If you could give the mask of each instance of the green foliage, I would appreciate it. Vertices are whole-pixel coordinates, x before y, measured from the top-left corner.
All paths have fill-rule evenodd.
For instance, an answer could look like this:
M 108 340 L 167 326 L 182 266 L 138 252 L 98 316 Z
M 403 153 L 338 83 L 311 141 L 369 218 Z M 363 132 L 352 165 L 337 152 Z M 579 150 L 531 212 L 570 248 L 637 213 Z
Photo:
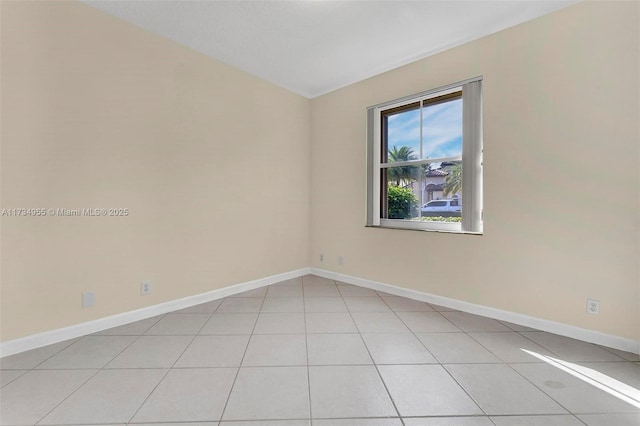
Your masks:
M 389 181 L 394 181 L 397 186 L 399 186 L 404 182 L 408 183 L 408 182 L 418 179 L 418 171 L 417 167 L 405 166 L 388 169 L 388 177 Z M 418 159 L 412 148 L 405 146 L 400 147 L 399 149 L 394 145 L 391 150 L 388 151 L 388 163 L 397 162 L 410 161 Z
M 417 209 L 418 202 L 417 198 L 411 189 L 403 188 L 390 184 L 388 186 L 388 217 L 391 219 L 407 219 L 411 218 L 411 213 Z
M 446 167 L 448 174 L 445 178 L 444 193 L 445 196 L 456 194 L 462 190 L 462 166 L 458 161 Z
M 442 222 L 461 222 L 461 217 L 459 216 L 446 217 L 440 216 L 436 216 L 438 217 L 421 217 L 421 220 L 425 221 Z

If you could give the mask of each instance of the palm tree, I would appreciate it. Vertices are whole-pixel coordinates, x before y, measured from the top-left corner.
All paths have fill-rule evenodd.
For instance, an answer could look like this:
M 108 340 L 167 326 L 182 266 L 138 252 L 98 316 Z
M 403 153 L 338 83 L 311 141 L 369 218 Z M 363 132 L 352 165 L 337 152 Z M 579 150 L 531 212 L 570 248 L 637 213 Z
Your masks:
M 400 186 L 401 182 L 408 182 L 417 178 L 417 168 L 410 166 L 401 166 L 401 167 L 388 168 L 388 178 L 391 180 L 395 180 L 396 186 Z M 412 148 L 403 145 L 399 150 L 395 145 L 393 148 L 388 151 L 388 162 L 401 162 L 414 160 L 418 159 Z
M 446 170 L 449 174 L 445 177 L 444 190 L 444 195 L 447 196 L 456 194 L 462 190 L 462 167 L 461 163 L 457 162 L 456 163 L 452 163 L 446 166 Z

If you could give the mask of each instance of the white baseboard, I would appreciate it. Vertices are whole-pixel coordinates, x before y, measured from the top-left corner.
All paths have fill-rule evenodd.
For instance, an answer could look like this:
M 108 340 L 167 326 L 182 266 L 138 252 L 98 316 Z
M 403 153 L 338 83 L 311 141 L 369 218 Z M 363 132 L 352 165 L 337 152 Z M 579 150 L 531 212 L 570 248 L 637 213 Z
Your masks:
M 7 356 L 115 327 L 159 315 L 226 297 L 239 293 L 312 273 L 311 274 L 412 299 L 435 304 L 458 310 L 541 330 L 633 353 L 640 354 L 640 341 L 635 340 L 517 313 L 462 301 L 361 278 L 316 268 L 303 268 L 284 273 L 246 282 L 183 298 L 67 327 L 36 334 L 21 338 L 0 343 L 0 357 Z
M 0 343 L 0 357 L 3 357 L 93 333 L 181 309 L 226 297 L 239 293 L 290 279 L 296 278 L 310 273 L 310 268 L 303 268 L 234 285 L 195 295 L 182 298 L 147 307 L 102 318 L 79 324 L 36 334 L 21 338 Z
M 609 334 L 521 314 L 431 294 L 352 276 L 316 268 L 310 268 L 310 273 L 318 276 L 380 291 L 416 300 L 439 305 L 469 313 L 475 314 L 524 326 L 592 343 L 633 353 L 640 354 L 640 341 Z

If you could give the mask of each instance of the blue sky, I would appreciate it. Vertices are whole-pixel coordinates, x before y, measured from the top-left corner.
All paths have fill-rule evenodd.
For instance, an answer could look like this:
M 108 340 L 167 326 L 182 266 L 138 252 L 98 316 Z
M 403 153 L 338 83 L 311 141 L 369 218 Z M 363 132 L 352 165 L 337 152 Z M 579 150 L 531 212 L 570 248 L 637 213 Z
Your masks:
M 437 158 L 461 155 L 462 147 L 462 99 L 426 107 L 423 111 L 423 158 Z M 416 110 L 400 113 L 390 116 L 388 120 L 388 145 L 390 150 L 394 145 L 398 148 L 405 146 L 412 148 L 418 157 L 420 152 L 420 111 Z

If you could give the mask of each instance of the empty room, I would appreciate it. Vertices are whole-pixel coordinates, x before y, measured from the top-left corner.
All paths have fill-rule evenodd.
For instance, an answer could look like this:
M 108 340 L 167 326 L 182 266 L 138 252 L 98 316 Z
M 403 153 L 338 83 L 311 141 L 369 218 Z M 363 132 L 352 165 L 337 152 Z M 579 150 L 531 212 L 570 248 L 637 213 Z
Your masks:
M 0 425 L 417 426 L 640 426 L 640 2 L 634 1 L 210 1 L 0 0 Z

